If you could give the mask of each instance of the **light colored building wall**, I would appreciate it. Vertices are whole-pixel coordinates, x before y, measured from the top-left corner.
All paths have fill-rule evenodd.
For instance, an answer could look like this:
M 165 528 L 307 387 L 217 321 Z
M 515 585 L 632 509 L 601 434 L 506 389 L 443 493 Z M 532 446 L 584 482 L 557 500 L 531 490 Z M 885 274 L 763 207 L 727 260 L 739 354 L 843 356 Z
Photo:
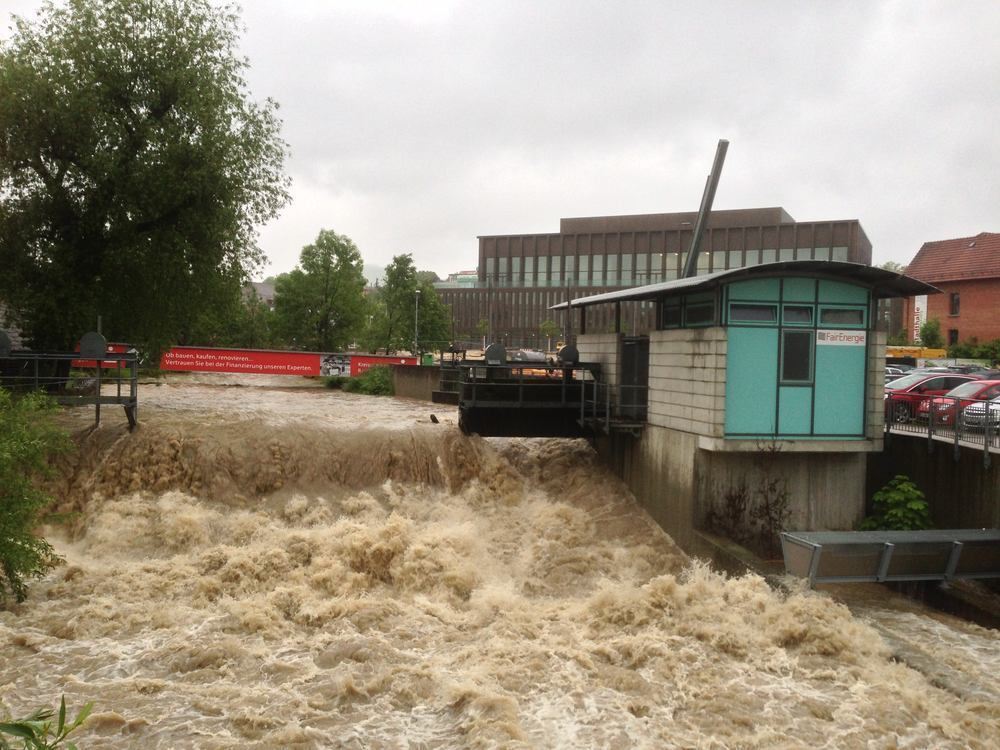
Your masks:
M 722 437 L 724 433 L 724 416 L 726 373 L 726 329 L 719 327 L 657 331 L 650 332 L 649 364 L 649 403 L 647 420 L 649 424 L 712 437 Z
M 576 344 L 582 363 L 599 363 L 601 367 L 601 382 L 616 386 L 619 382 L 619 367 L 621 347 L 621 334 L 613 333 L 599 333 L 577 335 Z
M 884 391 L 886 347 L 887 333 L 882 331 L 870 331 L 867 388 L 866 419 L 866 437 L 875 442 L 873 450 L 881 451 L 883 446 L 884 426 Z

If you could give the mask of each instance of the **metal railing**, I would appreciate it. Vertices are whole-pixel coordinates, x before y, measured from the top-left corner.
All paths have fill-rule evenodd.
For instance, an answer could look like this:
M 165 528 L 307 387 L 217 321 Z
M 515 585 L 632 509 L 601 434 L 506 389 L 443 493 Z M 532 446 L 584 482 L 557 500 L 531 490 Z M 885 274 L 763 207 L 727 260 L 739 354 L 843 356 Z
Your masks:
M 615 427 L 634 429 L 645 423 L 647 415 L 648 386 L 630 386 L 593 381 L 589 384 L 584 384 L 582 395 L 580 419 L 582 423 L 598 424 L 602 426 L 605 432 L 609 432 Z
M 932 450 L 935 443 L 945 442 L 952 444 L 956 457 L 962 447 L 981 449 L 985 466 L 990 467 L 990 452 L 1000 452 L 1000 401 L 971 400 L 945 396 L 909 397 L 904 394 L 888 394 L 885 399 L 885 430 L 887 434 L 898 433 L 925 436 L 928 442 L 928 450 Z
M 137 352 L 109 353 L 99 358 L 83 357 L 78 353 L 48 353 L 20 351 L 8 353 L 0 358 L 0 386 L 14 392 L 44 391 L 51 394 L 54 400 L 65 406 L 95 406 L 95 425 L 100 425 L 101 405 L 122 405 L 131 428 L 137 424 L 138 382 Z M 82 361 L 97 363 L 92 377 L 81 377 L 80 373 L 91 368 L 74 368 L 71 363 Z M 100 366 L 108 362 L 112 367 Z

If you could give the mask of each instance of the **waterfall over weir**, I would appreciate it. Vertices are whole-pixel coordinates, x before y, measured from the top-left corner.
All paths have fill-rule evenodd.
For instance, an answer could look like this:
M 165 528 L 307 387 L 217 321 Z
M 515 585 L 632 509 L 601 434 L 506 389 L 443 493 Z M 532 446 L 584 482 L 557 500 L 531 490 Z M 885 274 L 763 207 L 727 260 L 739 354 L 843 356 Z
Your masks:
M 50 488 L 59 510 L 76 512 L 71 524 L 45 531 L 67 562 L 32 587 L 28 601 L 0 614 L 0 712 L 21 716 L 66 697 L 70 710 L 90 700 L 96 709 L 76 741 L 84 748 L 349 748 L 992 747 L 1000 733 L 1000 639 L 996 634 L 881 593 L 859 612 L 797 582 L 777 592 L 758 577 L 728 578 L 685 556 L 599 463 L 585 440 L 481 439 L 460 434 L 454 408 L 288 386 L 284 379 L 179 376 L 159 385 L 142 385 L 143 420 L 133 434 L 109 420 L 99 429 L 77 431 L 78 451 L 62 460 Z M 952 681 L 946 685 L 895 659 L 899 639 L 947 666 Z M 87 415 L 68 414 L 69 427 L 86 427 Z

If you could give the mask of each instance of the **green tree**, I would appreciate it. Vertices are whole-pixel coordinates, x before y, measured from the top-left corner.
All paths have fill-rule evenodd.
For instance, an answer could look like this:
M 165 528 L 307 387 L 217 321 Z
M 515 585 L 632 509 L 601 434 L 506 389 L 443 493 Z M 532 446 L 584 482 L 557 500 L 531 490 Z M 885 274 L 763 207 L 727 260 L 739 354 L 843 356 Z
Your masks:
M 547 339 L 547 351 L 551 351 L 552 348 L 551 339 L 559 334 L 561 329 L 560 329 L 559 325 L 550 319 L 547 319 L 540 324 L 539 329 L 541 336 Z
M 136 343 L 154 354 L 197 326 L 203 312 L 236 300 L 245 280 L 264 258 L 256 243 L 255 226 L 274 217 L 287 200 L 288 179 L 282 174 L 287 145 L 280 139 L 276 102 L 252 102 L 244 76 L 249 62 L 238 54 L 239 15 L 231 6 L 218 7 L 209 0 L 68 0 L 64 6 L 45 2 L 35 22 L 15 18 L 14 34 L 0 45 L 0 239 L 0 291 L 35 347 L 67 349 L 101 316 L 106 336 Z
M 418 347 L 424 350 L 440 349 L 450 341 L 450 309 L 441 302 L 433 285 L 429 280 L 420 281 L 420 272 L 416 270 L 410 253 L 395 256 L 385 270 L 384 281 L 373 296 L 373 309 L 371 322 L 366 341 L 371 350 L 383 349 L 387 352 L 403 349 L 413 350 L 415 332 Z
M 50 417 L 55 405 L 41 394 L 30 394 L 15 400 L 7 390 L 0 389 L 0 605 L 12 595 L 19 603 L 27 597 L 27 579 L 41 576 L 61 561 L 50 544 L 34 534 L 42 513 L 51 500 L 35 483 L 37 476 L 46 472 L 48 456 L 69 446 L 66 435 L 53 426 Z
M 303 349 L 318 351 L 337 351 L 354 342 L 363 329 L 369 311 L 364 295 L 365 281 L 360 251 L 349 237 L 324 229 L 319 234 L 315 242 L 301 249 L 299 266 L 289 273 L 278 276 L 275 282 L 275 303 L 274 320 L 276 333 L 286 342 Z
M 942 348 L 944 345 L 944 339 L 942 334 L 939 320 L 935 318 L 928 320 L 922 324 L 919 330 L 919 337 L 922 346 L 928 348 Z

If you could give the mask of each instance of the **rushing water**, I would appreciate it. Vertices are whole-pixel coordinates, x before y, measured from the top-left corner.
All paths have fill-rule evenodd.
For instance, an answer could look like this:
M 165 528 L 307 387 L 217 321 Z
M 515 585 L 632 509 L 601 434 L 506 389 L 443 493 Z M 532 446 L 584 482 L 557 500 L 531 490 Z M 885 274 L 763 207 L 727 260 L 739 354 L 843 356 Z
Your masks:
M 997 747 L 1000 736 L 1000 692 L 995 684 L 1000 652 L 998 634 L 881 595 L 854 613 L 830 596 L 797 587 L 775 592 L 759 577 L 727 578 L 687 558 L 640 508 L 582 440 L 480 440 L 459 434 L 453 408 L 309 389 L 263 388 L 286 381 L 240 378 L 245 387 L 221 386 L 225 379 L 201 377 L 141 387 L 139 430 L 128 434 L 121 415 L 106 409 L 102 428 L 79 430 L 79 450 L 64 462 L 53 490 L 61 510 L 79 512 L 70 527 L 47 532 L 67 562 L 33 587 L 28 601 L 0 614 L 0 713 L 24 714 L 66 696 L 71 708 L 94 700 L 95 712 L 78 737 L 82 748 L 344 748 Z M 901 641 L 943 667 L 948 679 L 936 679 L 895 659 Z M 92 416 L 80 410 L 66 419 L 81 429 Z

